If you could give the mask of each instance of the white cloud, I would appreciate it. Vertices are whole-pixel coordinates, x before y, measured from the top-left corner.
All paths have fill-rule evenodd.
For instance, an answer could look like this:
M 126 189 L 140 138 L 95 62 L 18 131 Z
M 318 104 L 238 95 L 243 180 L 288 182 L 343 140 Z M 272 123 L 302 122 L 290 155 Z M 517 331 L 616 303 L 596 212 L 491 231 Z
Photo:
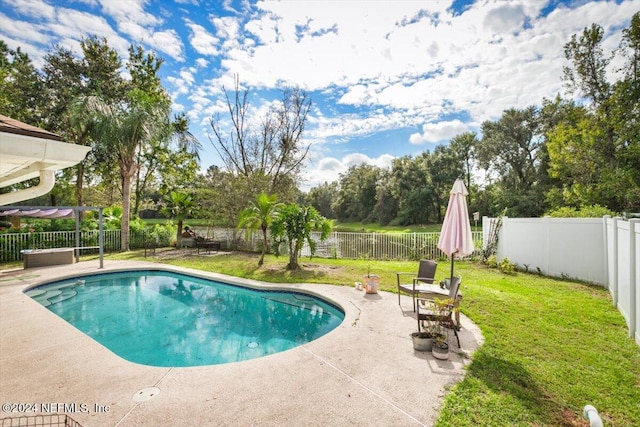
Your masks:
M 156 31 L 151 31 L 149 38 L 144 40 L 152 47 L 161 52 L 163 52 L 180 62 L 184 61 L 183 48 L 182 42 L 175 30 L 171 29 L 172 30 Z
M 131 0 L 123 1 L 101 0 L 102 11 L 113 18 L 117 24 L 119 30 L 131 38 L 132 43 L 144 43 L 156 50 L 170 56 L 180 62 L 184 60 L 183 47 L 182 41 L 174 29 L 168 29 L 158 28 L 164 24 L 163 20 L 157 17 L 153 14 L 145 11 L 146 0 Z
M 526 16 L 522 5 L 506 3 L 504 3 L 487 12 L 483 23 L 484 27 L 495 33 L 499 34 L 510 33 L 522 29 L 524 22 Z
M 505 108 L 520 108 L 540 103 L 544 97 L 552 97 L 562 89 L 561 74 L 565 62 L 562 49 L 569 37 L 594 21 L 594 16 L 620 14 L 619 9 L 628 9 L 629 16 L 634 6 L 617 6 L 604 2 L 589 2 L 575 9 L 563 8 L 546 17 L 539 17 L 545 1 L 520 0 L 511 2 L 491 1 L 474 4 L 460 15 L 453 16 L 445 9 L 448 5 L 435 2 L 404 2 L 380 3 L 374 8 L 363 8 L 360 1 L 343 1 L 330 8 L 320 2 L 260 2 L 257 6 L 266 12 L 250 20 L 245 26 L 257 43 L 252 47 L 241 46 L 230 50 L 221 63 L 224 69 L 241 75 L 244 83 L 250 86 L 298 85 L 313 90 L 334 86 L 345 89 L 338 102 L 345 105 L 376 107 L 380 106 L 393 111 L 410 111 L 422 118 L 418 122 L 424 123 L 462 111 L 478 122 L 499 116 Z M 414 121 L 412 116 L 399 122 L 401 126 Z M 360 133 L 367 132 L 363 126 L 354 126 Z M 355 124 L 352 118 L 342 116 L 345 121 Z
M 209 62 L 204 58 L 197 58 L 195 61 L 196 65 L 201 68 L 204 68 L 208 66 Z
M 184 60 L 182 42 L 174 29 L 163 31 L 140 25 L 137 22 L 129 21 L 118 24 L 119 29 L 131 37 L 134 44 L 140 43 L 144 43 L 156 50 L 165 53 L 180 62 Z
M 367 115 L 345 114 L 330 117 L 324 116 L 318 116 L 310 117 L 309 123 L 314 127 L 305 133 L 313 140 L 325 140 L 343 137 L 354 138 L 363 137 L 387 130 L 402 128 L 410 128 L 423 123 L 424 119 L 410 111 L 397 111 L 373 110 Z
M 351 153 L 346 155 L 341 159 L 333 157 L 325 157 L 320 153 L 316 151 L 310 154 L 311 160 L 303 176 L 303 182 L 300 187 L 305 191 L 326 182 L 330 183 L 339 180 L 339 175 L 347 172 L 350 167 L 359 165 L 364 163 L 386 169 L 390 168 L 393 160 L 395 157 L 389 154 L 384 154 L 376 158 L 372 158 L 362 153 Z
M 109 15 L 118 23 L 135 23 L 142 26 L 143 25 L 153 26 L 161 24 L 162 21 L 152 14 L 144 11 L 146 0 L 130 0 L 124 1 L 102 0 L 100 2 L 103 12 Z
M 38 20 L 52 20 L 56 17 L 55 8 L 46 2 L 41 0 L 6 0 L 5 3 L 22 15 L 26 17 L 34 17 Z
M 231 17 L 212 17 L 210 22 L 214 25 L 216 36 L 223 41 L 222 46 L 226 49 L 232 48 L 240 46 L 240 42 L 243 38 L 241 32 L 240 23 L 237 18 Z
M 456 119 L 452 121 L 445 121 L 441 122 L 424 124 L 422 128 L 422 133 L 415 133 L 410 135 L 409 142 L 416 145 L 427 143 L 435 143 L 449 140 L 455 136 L 465 132 L 469 130 L 467 125 Z
M 209 33 L 203 26 L 196 24 L 191 21 L 187 20 L 186 25 L 190 28 L 191 32 L 189 39 L 192 46 L 199 54 L 215 56 L 219 54 L 218 43 L 219 45 L 220 40 Z
M 16 39 L 31 43 L 31 42 L 39 44 L 47 43 L 50 37 L 38 31 L 34 31 L 34 29 L 42 30 L 42 28 L 39 24 L 35 24 L 28 22 L 12 19 L 0 12 L 0 28 L 3 28 L 5 37 L 15 38 Z

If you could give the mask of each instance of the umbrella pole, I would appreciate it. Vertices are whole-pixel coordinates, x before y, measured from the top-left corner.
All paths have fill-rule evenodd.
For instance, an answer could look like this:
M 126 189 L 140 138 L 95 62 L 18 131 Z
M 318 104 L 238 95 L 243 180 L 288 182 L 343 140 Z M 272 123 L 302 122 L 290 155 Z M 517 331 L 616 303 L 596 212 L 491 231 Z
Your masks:
M 457 253 L 458 252 L 453 252 L 451 256 L 451 266 L 450 279 L 452 280 L 454 276 L 454 263 L 455 253 Z

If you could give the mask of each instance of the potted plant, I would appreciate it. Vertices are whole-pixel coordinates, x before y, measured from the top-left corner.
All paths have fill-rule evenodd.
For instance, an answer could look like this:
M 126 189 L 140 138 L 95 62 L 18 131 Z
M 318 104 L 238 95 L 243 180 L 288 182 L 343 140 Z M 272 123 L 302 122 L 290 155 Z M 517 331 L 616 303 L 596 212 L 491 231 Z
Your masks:
M 367 275 L 363 277 L 365 285 L 365 290 L 367 294 L 373 294 L 377 293 L 379 286 L 380 278 L 378 275 L 370 274 L 370 268 L 368 265 Z
M 447 360 L 449 357 L 449 346 L 447 340 L 448 337 L 445 331 L 436 335 L 433 341 L 432 346 L 432 354 L 434 358 L 441 360 Z
M 365 290 L 367 294 L 373 294 L 377 293 L 379 286 L 380 277 L 376 275 L 368 275 L 364 277 L 365 286 Z
M 418 332 L 416 331 L 411 334 L 412 341 L 414 350 L 423 352 L 424 351 L 432 351 L 433 338 L 432 334 L 426 331 L 422 331 Z
M 440 328 L 437 322 L 429 321 L 423 323 L 422 331 L 413 332 L 411 335 L 414 351 L 432 351 L 432 347 L 434 339 L 439 334 Z
M 441 360 L 447 360 L 449 357 L 448 330 L 443 325 L 441 321 L 435 322 L 438 329 L 436 333 L 435 331 L 432 347 L 432 354 L 434 358 Z M 451 298 L 439 299 L 441 298 L 434 298 L 434 312 L 435 316 L 444 319 L 449 318 L 456 309 L 454 302 Z

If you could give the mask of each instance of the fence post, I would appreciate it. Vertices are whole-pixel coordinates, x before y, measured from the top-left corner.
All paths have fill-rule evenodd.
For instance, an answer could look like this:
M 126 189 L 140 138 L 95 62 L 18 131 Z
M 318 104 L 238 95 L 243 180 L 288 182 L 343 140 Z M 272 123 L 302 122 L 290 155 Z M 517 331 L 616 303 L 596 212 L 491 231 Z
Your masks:
M 611 283 L 609 281 L 609 258 L 610 256 L 609 249 L 608 220 L 611 218 L 608 214 L 603 217 L 603 236 L 604 258 L 604 278 L 605 282 L 604 283 L 608 290 L 610 291 L 611 287 Z
M 80 221 L 79 217 L 80 215 L 78 210 L 74 208 L 75 228 L 75 245 L 76 247 L 74 251 L 75 255 L 75 261 L 77 264 L 80 260 L 80 251 L 79 247 L 81 246 L 80 243 Z
M 612 238 L 613 252 L 612 254 L 613 280 L 612 287 L 613 285 L 612 294 L 613 306 L 617 308 L 618 306 L 618 223 L 619 217 L 612 218 L 613 224 L 613 233 Z
M 635 236 L 635 225 L 640 223 L 640 220 L 636 219 L 629 219 L 629 279 L 630 293 L 629 297 L 630 301 L 629 318 L 629 333 L 631 338 L 635 338 L 637 319 L 637 297 L 636 299 L 637 291 L 636 275 L 637 267 L 637 250 Z

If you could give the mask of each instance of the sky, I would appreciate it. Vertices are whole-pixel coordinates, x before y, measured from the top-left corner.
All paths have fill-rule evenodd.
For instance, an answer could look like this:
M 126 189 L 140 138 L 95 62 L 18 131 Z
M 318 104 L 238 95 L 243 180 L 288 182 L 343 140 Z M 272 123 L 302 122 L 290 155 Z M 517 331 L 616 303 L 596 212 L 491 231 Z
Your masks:
M 563 47 L 573 35 L 596 22 L 605 29 L 604 51 L 615 50 L 633 14 L 640 10 L 640 0 L 612 1 L 556 0 L 425 0 L 421 1 L 345 0 L 277 0 L 261 1 L 234 0 L 72 0 L 0 0 L 0 38 L 12 49 L 21 48 L 39 68 L 52 46 L 58 45 L 81 54 L 80 41 L 91 33 L 104 38 L 126 60 L 128 45 L 137 43 L 165 60 L 159 74 L 172 99 L 174 112 L 185 112 L 190 120 L 190 131 L 202 142 L 201 170 L 222 163 L 211 142 L 210 119 L 218 114 L 224 119 L 227 108 L 223 89 L 232 90 L 236 74 L 243 89 L 248 88 L 252 128 L 287 87 L 306 90 L 313 100 L 302 142 L 311 146 L 300 187 L 306 189 L 335 180 L 351 166 L 366 163 L 387 168 L 394 158 L 430 151 L 465 131 L 479 132 L 483 121 L 499 119 L 505 109 L 541 105 L 544 99 L 567 94 L 561 78 L 565 61 Z

